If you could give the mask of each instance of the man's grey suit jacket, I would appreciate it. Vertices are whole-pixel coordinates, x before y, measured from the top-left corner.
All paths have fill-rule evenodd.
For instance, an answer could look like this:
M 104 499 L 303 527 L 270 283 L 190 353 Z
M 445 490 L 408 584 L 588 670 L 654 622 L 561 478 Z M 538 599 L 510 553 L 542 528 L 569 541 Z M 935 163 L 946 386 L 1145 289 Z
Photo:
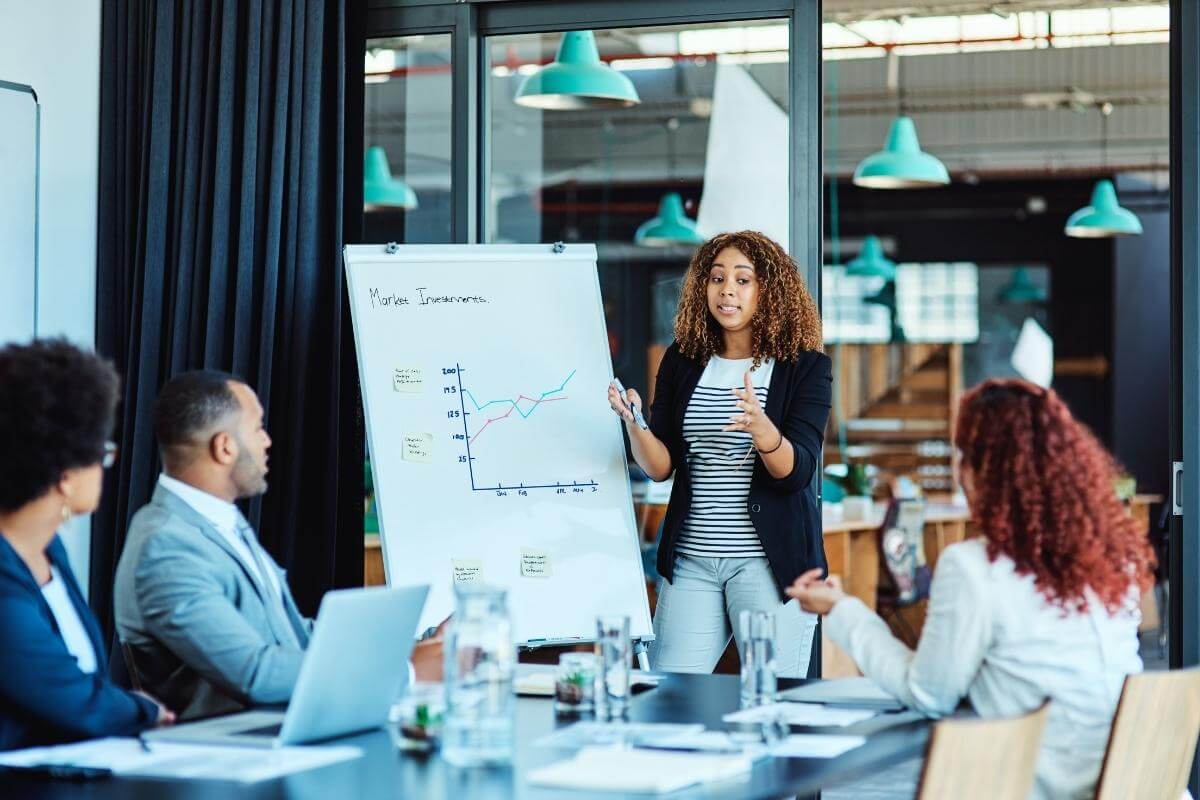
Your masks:
M 275 569 L 282 592 L 286 621 L 266 606 L 271 599 L 214 526 L 186 502 L 160 485 L 149 503 L 134 515 L 117 569 L 114 591 L 115 618 L 119 637 L 132 651 L 135 670 L 143 688 L 185 719 L 232 711 L 255 705 L 287 703 L 294 688 L 312 624 L 298 612 L 283 571 L 255 539 L 253 544 L 267 569 Z M 292 635 L 278 628 L 290 624 Z

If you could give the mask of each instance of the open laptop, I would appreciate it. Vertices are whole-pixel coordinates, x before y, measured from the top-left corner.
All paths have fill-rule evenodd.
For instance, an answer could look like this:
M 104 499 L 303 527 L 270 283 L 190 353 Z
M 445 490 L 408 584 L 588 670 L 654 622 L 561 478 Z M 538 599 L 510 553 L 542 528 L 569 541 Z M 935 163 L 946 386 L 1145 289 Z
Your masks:
M 149 731 L 142 737 L 151 742 L 177 742 L 270 747 L 308 743 L 384 726 L 391 706 L 408 686 L 408 663 L 420 614 L 428 591 L 427 585 L 410 587 L 357 589 L 329 592 L 324 596 L 291 700 L 285 711 L 248 711 Z

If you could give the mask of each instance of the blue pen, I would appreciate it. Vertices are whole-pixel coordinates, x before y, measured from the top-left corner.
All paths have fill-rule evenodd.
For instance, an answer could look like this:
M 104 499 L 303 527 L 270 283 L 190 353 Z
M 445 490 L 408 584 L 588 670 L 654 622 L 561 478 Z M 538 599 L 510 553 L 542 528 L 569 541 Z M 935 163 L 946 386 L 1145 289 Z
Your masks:
M 635 423 L 644 430 L 648 430 L 649 427 L 639 407 L 635 406 L 627 400 L 626 390 L 618 379 L 614 377 L 611 384 L 617 389 L 623 405 L 631 411 L 634 417 Z

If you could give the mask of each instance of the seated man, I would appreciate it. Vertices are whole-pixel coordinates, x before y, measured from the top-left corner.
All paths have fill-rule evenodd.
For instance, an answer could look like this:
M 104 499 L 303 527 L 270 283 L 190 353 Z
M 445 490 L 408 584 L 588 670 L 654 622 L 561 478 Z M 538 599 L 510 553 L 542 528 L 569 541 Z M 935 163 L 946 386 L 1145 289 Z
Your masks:
M 114 601 L 118 636 L 132 651 L 134 669 L 143 686 L 179 712 L 182 719 L 240 710 L 248 706 L 288 702 L 295 685 L 313 622 L 299 614 L 284 572 L 263 548 L 233 501 L 265 493 L 268 455 L 271 440 L 263 426 L 263 409 L 251 387 L 232 376 L 214 371 L 193 371 L 174 377 L 163 389 L 156 403 L 154 424 L 164 468 L 150 503 L 134 514 L 116 574 Z M 441 640 L 419 643 L 413 656 L 418 678 L 438 679 L 441 671 Z

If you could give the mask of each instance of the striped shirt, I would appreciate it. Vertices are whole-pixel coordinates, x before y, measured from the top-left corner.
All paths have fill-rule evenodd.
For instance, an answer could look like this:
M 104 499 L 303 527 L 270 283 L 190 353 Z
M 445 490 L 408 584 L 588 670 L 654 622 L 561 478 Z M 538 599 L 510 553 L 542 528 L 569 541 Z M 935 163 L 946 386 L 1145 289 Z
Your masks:
M 747 508 L 749 490 L 757 456 L 749 452 L 753 446 L 750 434 L 744 431 L 726 432 L 721 429 L 730 424 L 730 417 L 741 412 L 731 389 L 744 387 L 744 373 L 752 366 L 752 359 L 731 360 L 713 356 L 708 362 L 686 407 L 683 424 L 683 438 L 687 445 L 692 487 L 690 511 L 682 526 L 675 552 L 695 556 L 722 557 L 742 557 L 765 556 Z M 774 361 L 768 358 L 751 376 L 759 403 L 765 407 Z

